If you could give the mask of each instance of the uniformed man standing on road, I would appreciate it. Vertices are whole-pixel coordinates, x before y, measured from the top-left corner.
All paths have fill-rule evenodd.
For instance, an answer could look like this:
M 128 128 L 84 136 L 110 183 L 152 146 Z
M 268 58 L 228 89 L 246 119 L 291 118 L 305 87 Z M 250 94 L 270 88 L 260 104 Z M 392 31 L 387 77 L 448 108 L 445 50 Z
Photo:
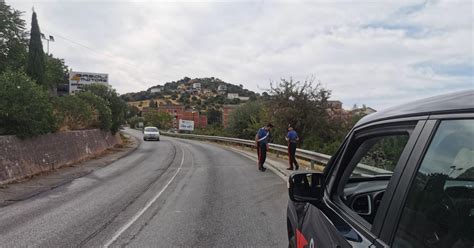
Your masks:
M 288 142 L 288 152 L 289 164 L 289 168 L 286 169 L 289 170 L 298 170 L 299 166 L 295 156 L 297 145 L 299 138 L 297 133 L 294 129 L 291 125 L 288 125 L 288 132 L 286 137 L 285 137 Z
M 255 139 L 257 147 L 258 159 L 258 169 L 263 172 L 267 169 L 264 166 L 265 161 L 266 159 L 266 155 L 268 148 L 271 136 L 270 132 L 273 127 L 272 123 L 268 123 L 265 127 L 260 128 L 257 133 Z

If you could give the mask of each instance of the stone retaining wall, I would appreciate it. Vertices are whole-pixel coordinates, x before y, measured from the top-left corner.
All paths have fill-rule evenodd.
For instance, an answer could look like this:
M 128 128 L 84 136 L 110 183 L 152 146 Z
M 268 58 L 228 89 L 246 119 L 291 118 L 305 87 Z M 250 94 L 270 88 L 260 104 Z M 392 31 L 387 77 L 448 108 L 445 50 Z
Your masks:
M 21 140 L 14 136 L 0 136 L 0 184 L 4 184 L 40 173 L 48 171 L 67 165 L 75 163 L 92 156 L 100 154 L 108 148 L 121 143 L 120 136 L 111 134 L 98 129 L 91 130 L 71 131 L 44 135 L 29 139 Z

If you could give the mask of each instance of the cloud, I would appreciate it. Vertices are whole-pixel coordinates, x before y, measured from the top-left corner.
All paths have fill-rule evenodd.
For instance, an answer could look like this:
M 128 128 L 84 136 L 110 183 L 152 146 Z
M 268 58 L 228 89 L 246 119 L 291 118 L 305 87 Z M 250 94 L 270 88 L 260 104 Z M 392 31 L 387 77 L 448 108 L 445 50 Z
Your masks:
M 297 80 L 303 80 L 313 75 L 333 92 L 333 98 L 342 100 L 347 108 L 355 103 L 368 105 L 378 109 L 402 102 L 441 93 L 473 88 L 473 2 L 468 0 L 452 1 L 362 1 L 354 3 L 346 1 L 280 2 L 150 2 L 113 2 L 41 1 L 35 0 L 35 6 L 42 31 L 62 36 L 50 47 L 55 56 L 63 58 L 74 70 L 108 72 L 112 83 L 121 93 L 143 90 L 154 85 L 179 79 L 185 76 L 194 77 L 212 76 L 259 91 L 269 87 L 270 80 L 291 77 Z M 13 7 L 26 11 L 32 7 L 31 1 L 10 2 Z M 73 44 L 70 40 L 85 46 Z

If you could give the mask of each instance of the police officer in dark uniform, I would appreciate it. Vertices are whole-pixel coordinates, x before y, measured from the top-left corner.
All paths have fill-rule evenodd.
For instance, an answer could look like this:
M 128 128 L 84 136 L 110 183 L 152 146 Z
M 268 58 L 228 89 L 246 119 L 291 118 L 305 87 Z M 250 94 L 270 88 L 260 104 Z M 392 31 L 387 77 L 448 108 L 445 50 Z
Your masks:
M 289 164 L 289 168 L 286 169 L 288 170 L 298 170 L 299 166 L 295 156 L 297 145 L 299 138 L 297 133 L 294 129 L 291 125 L 288 125 L 288 132 L 285 138 L 288 142 L 288 152 Z
M 266 159 L 266 155 L 270 141 L 271 141 L 271 134 L 270 132 L 273 127 L 272 123 L 268 123 L 265 127 L 260 128 L 257 133 L 255 139 L 257 147 L 258 159 L 258 169 L 263 172 L 267 169 L 264 166 L 265 161 Z

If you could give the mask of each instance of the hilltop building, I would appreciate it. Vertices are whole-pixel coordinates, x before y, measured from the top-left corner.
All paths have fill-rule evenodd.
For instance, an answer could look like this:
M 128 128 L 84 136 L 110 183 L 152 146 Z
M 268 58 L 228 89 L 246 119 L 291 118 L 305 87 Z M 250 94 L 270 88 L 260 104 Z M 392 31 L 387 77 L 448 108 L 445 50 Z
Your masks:
M 193 86 L 193 89 L 200 91 L 201 89 L 201 83 L 193 83 L 192 88 Z
M 225 95 L 227 92 L 227 86 L 222 84 L 220 85 L 219 85 L 217 90 L 218 94 Z
M 242 101 L 248 101 L 249 99 L 249 97 L 238 96 L 240 95 L 237 93 L 227 93 L 227 99 L 231 100 L 236 99 L 238 99 Z
M 370 107 L 360 107 L 362 108 L 357 108 L 352 110 L 352 114 L 365 115 L 371 114 L 375 112 L 376 112 L 376 110 Z
M 341 101 L 337 100 L 329 100 L 327 103 L 327 107 L 326 111 L 331 119 L 338 119 L 342 120 L 346 122 L 350 122 L 352 118 L 352 114 L 351 111 L 343 109 L 342 105 L 344 104 Z
M 207 97 L 211 97 L 215 94 L 214 93 L 211 89 L 203 89 L 202 91 L 202 95 Z
M 152 87 L 149 89 L 151 93 L 160 93 L 162 92 L 164 87 L 162 86 L 156 86 Z
M 227 99 L 231 100 L 233 99 L 237 99 L 239 98 L 239 94 L 237 93 L 227 93 Z

